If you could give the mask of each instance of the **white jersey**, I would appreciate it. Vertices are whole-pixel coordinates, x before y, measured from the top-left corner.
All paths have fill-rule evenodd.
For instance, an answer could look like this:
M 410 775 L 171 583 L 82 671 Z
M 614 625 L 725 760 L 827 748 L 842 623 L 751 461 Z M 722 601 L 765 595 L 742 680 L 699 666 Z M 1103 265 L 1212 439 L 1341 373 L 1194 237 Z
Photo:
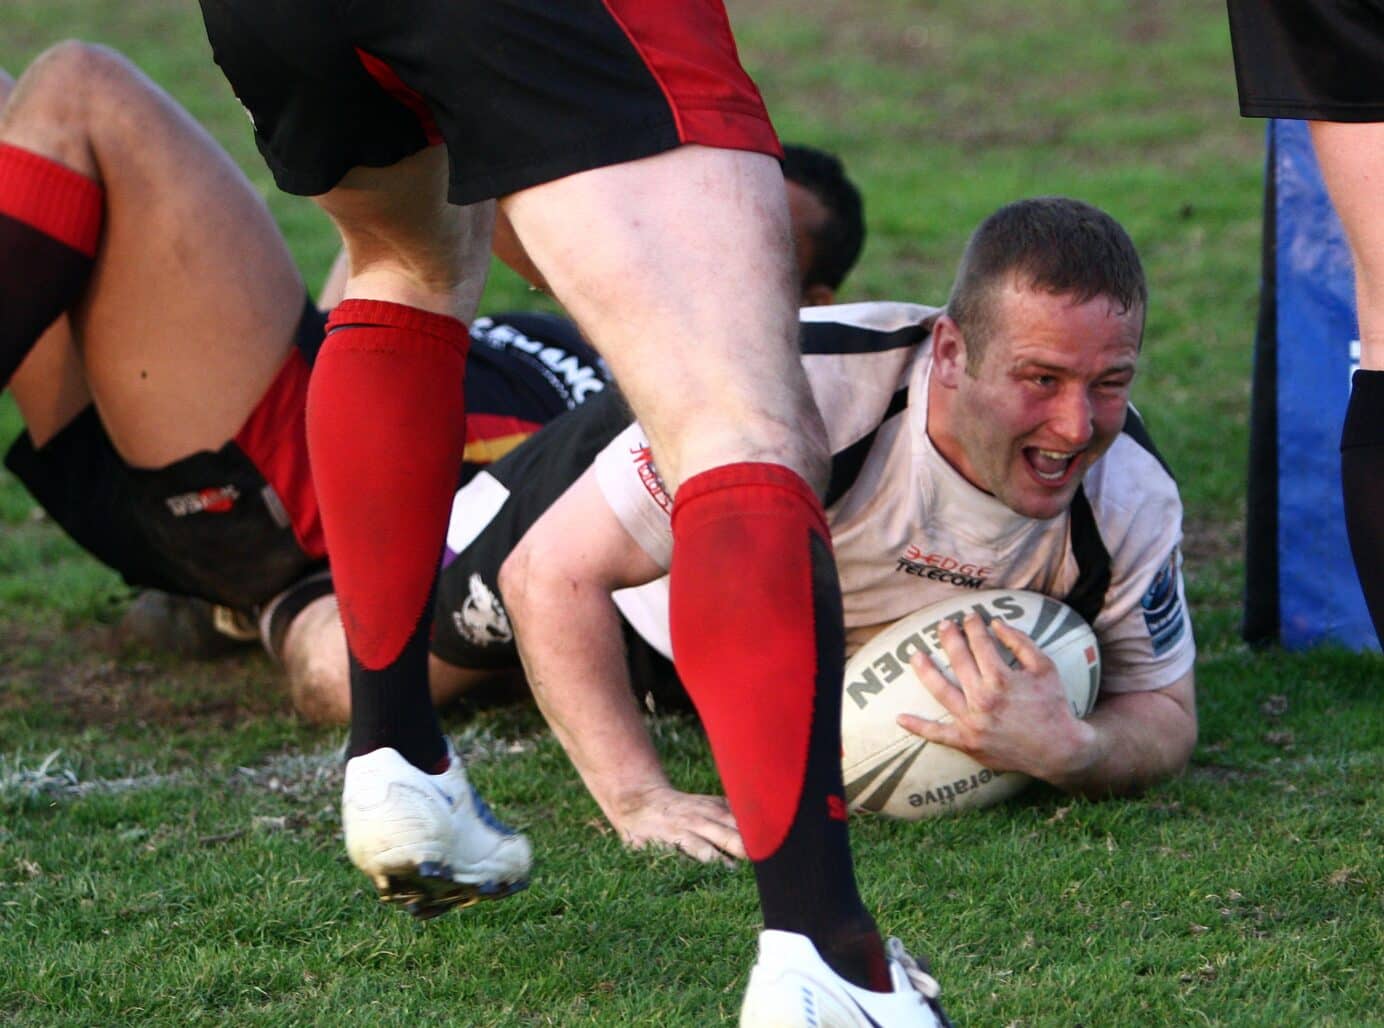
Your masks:
M 1068 601 L 1091 622 L 1102 648 L 1103 692 L 1159 689 L 1170 685 L 1191 669 L 1196 651 L 1186 608 L 1179 550 L 1182 510 L 1175 482 L 1147 440 L 1133 410 L 1123 434 L 1088 471 L 1071 509 L 1047 521 L 1022 516 L 967 481 L 937 451 L 926 431 L 932 324 L 939 310 L 910 304 L 870 303 L 802 310 L 804 366 L 827 427 L 834 459 L 825 507 L 842 586 L 848 654 L 878 630 L 912 612 L 964 590 L 1007 588 L 1032 590 Z M 671 502 L 656 472 L 644 434 L 637 422 L 624 431 L 595 459 L 597 481 L 613 512 L 645 551 L 666 569 L 672 557 Z M 666 579 L 615 594 L 622 613 L 649 643 L 670 657 Z

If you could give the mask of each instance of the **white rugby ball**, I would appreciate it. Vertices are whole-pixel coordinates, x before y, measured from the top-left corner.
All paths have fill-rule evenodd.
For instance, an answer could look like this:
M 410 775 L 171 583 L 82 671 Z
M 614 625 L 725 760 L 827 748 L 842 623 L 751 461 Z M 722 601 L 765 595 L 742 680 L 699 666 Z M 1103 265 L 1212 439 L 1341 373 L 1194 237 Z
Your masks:
M 914 820 L 997 803 L 1019 792 L 1032 779 L 1018 771 L 994 772 L 958 750 L 927 741 L 905 730 L 896 723 L 898 714 L 909 713 L 937 720 L 951 720 L 951 715 L 929 694 L 909 664 L 914 652 L 927 653 L 949 679 L 953 679 L 948 660 L 939 643 L 938 628 L 945 619 L 959 622 L 972 609 L 1029 635 L 1055 663 L 1075 716 L 1085 718 L 1095 703 L 1100 680 L 1100 656 L 1095 634 L 1079 614 L 1058 600 L 1031 591 L 993 589 L 958 596 L 911 613 L 873 637 L 847 661 L 842 706 L 842 755 L 846 798 L 851 809 Z

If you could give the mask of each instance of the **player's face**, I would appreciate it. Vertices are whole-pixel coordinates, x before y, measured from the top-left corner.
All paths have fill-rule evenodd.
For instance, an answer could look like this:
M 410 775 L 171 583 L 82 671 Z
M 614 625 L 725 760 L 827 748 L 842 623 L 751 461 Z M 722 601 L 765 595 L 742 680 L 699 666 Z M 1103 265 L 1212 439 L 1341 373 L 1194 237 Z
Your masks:
M 954 387 L 942 426 L 929 423 L 929 432 L 943 454 L 971 482 L 1025 516 L 1047 519 L 1066 511 L 1087 468 L 1109 448 L 1123 428 L 1142 330 L 1142 310 L 1122 312 L 1105 296 L 1077 304 L 1072 297 L 1010 287 L 1000 293 L 995 329 L 974 376 L 962 369 L 950 379 Z

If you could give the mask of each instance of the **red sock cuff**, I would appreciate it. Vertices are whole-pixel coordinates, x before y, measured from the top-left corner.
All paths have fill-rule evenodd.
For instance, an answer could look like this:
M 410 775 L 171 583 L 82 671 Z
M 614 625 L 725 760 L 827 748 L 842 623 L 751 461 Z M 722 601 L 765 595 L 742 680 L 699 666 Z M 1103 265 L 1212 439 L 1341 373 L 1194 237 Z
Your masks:
M 797 473 L 783 465 L 765 462 L 741 462 L 719 466 L 693 476 L 680 485 L 675 496 L 672 514 L 674 532 L 680 522 L 699 521 L 703 506 L 708 517 L 737 516 L 736 511 L 728 512 L 719 505 L 696 504 L 699 499 L 727 489 L 753 488 L 766 505 L 798 506 L 805 505 L 811 509 L 814 519 L 814 526 L 829 543 L 830 535 L 821 501 L 808 483 Z M 694 504 L 696 510 L 688 510 Z
M 457 318 L 398 303 L 367 299 L 347 299 L 340 302 L 330 313 L 326 326 L 327 334 L 342 328 L 372 326 L 394 328 L 410 334 L 421 334 L 448 344 L 465 354 L 469 348 L 470 337 L 466 325 Z
M 89 258 L 94 257 L 99 240 L 104 210 L 104 192 L 99 183 L 47 157 L 9 144 L 0 143 L 0 213 L 30 226 Z

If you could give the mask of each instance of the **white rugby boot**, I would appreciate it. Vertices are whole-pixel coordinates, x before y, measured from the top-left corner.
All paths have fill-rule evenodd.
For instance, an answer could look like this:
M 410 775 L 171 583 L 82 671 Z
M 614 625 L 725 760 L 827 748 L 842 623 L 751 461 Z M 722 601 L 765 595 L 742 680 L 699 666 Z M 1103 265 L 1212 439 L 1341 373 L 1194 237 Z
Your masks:
M 768 929 L 760 934 L 758 959 L 751 973 L 740 1015 L 740 1028 L 951 1028 L 938 1002 L 939 985 L 905 950 L 899 940 L 891 938 L 886 947 L 892 992 L 877 992 L 854 986 L 831 970 L 805 935 Z
M 526 887 L 531 863 L 531 847 L 526 837 L 500 823 L 468 781 L 463 764 L 448 742 L 449 768 L 440 774 L 429 774 L 415 767 L 392 748 L 379 749 L 347 761 L 342 799 L 342 818 L 347 850 L 352 862 L 374 882 L 382 901 L 401 905 L 420 920 L 434 917 L 456 906 L 468 906 L 481 900 L 502 898 Z

